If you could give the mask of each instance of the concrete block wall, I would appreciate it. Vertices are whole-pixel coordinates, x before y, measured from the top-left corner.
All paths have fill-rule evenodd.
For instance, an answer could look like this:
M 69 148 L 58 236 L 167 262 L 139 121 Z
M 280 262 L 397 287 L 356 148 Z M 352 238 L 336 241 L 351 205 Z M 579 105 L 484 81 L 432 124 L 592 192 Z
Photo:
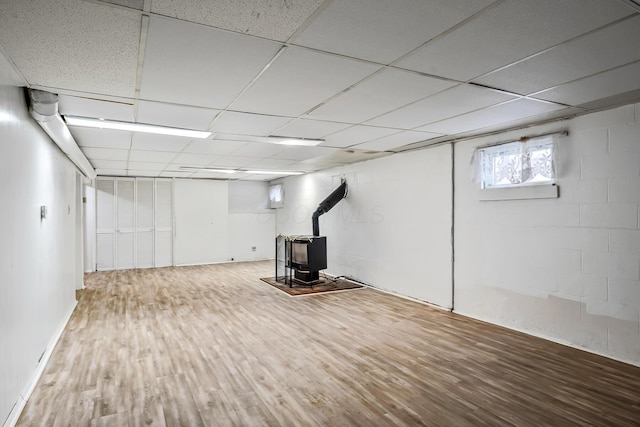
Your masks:
M 459 143 L 455 147 L 455 272 L 455 312 L 520 330 L 638 365 L 640 358 L 640 103 L 580 117 L 571 120 Z M 557 147 L 559 199 L 480 201 L 478 184 L 471 182 L 469 160 L 475 148 L 484 144 L 568 129 L 570 135 L 559 139 Z

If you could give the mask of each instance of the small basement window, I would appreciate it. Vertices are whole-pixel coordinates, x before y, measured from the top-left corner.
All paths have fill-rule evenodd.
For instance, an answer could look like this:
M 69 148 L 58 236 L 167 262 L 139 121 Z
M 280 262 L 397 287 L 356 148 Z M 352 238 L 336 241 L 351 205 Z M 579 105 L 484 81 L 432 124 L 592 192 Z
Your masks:
M 555 142 L 552 135 L 525 141 L 519 141 L 475 149 L 474 158 L 476 179 L 480 184 L 482 189 L 513 187 L 542 184 L 555 184 L 555 173 L 554 156 Z

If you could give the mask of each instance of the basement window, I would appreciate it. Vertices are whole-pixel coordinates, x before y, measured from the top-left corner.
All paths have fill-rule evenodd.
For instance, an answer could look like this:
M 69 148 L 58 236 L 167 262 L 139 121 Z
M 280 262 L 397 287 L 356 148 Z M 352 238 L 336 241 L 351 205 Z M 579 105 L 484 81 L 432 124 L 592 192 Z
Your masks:
M 555 175 L 554 154 L 555 142 L 552 136 L 512 142 L 476 149 L 474 155 L 475 177 L 482 189 L 503 188 L 555 183 Z

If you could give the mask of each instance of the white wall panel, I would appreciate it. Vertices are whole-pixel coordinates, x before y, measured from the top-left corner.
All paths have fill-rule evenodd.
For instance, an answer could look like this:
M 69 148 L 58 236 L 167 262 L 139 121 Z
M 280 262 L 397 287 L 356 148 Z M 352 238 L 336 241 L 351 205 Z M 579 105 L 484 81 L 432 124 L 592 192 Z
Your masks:
M 202 264 L 228 261 L 228 186 L 227 181 L 176 179 L 174 183 L 175 211 L 175 240 L 174 257 L 176 265 Z
M 0 183 L 0 199 L 3 203 L 0 213 L 0 422 L 4 423 L 14 406 L 19 411 L 30 388 L 37 379 L 36 375 L 42 356 L 51 350 L 75 303 L 75 291 L 77 278 L 75 244 L 78 231 L 74 219 L 74 212 L 76 207 L 75 168 L 34 122 L 28 113 L 23 89 L 15 87 L 0 86 Z M 48 214 L 46 218 L 40 219 L 40 205 L 47 206 Z
M 329 274 L 350 276 L 383 289 L 445 307 L 451 308 L 451 146 L 441 147 L 392 156 L 285 180 L 285 207 L 277 210 L 277 232 L 287 234 L 311 234 L 311 217 L 318 204 L 340 184 L 340 177 L 345 176 L 349 186 L 348 197 L 339 203 L 328 213 L 320 217 L 320 233 L 327 236 Z
M 639 189 L 635 183 L 640 172 L 640 132 L 632 105 L 580 117 L 569 122 L 528 128 L 526 134 L 536 135 L 568 128 L 569 136 L 560 139 L 557 147 L 559 199 L 480 202 L 477 185 L 471 182 L 470 159 L 476 146 L 522 137 L 522 131 L 457 143 L 455 152 L 455 310 L 463 314 L 585 349 L 640 366 L 640 257 L 634 240 L 639 234 Z

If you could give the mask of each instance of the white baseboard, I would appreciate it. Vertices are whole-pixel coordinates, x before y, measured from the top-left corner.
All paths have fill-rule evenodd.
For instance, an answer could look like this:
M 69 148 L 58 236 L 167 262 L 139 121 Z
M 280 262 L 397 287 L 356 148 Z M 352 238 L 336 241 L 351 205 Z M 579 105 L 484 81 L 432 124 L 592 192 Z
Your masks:
M 58 328 L 55 332 L 39 362 L 30 380 L 18 399 L 8 417 L 2 427 L 14 427 L 18 421 L 20 416 L 39 380 L 52 354 L 54 349 L 71 317 L 71 316 L 77 305 L 77 301 L 74 301 Z

